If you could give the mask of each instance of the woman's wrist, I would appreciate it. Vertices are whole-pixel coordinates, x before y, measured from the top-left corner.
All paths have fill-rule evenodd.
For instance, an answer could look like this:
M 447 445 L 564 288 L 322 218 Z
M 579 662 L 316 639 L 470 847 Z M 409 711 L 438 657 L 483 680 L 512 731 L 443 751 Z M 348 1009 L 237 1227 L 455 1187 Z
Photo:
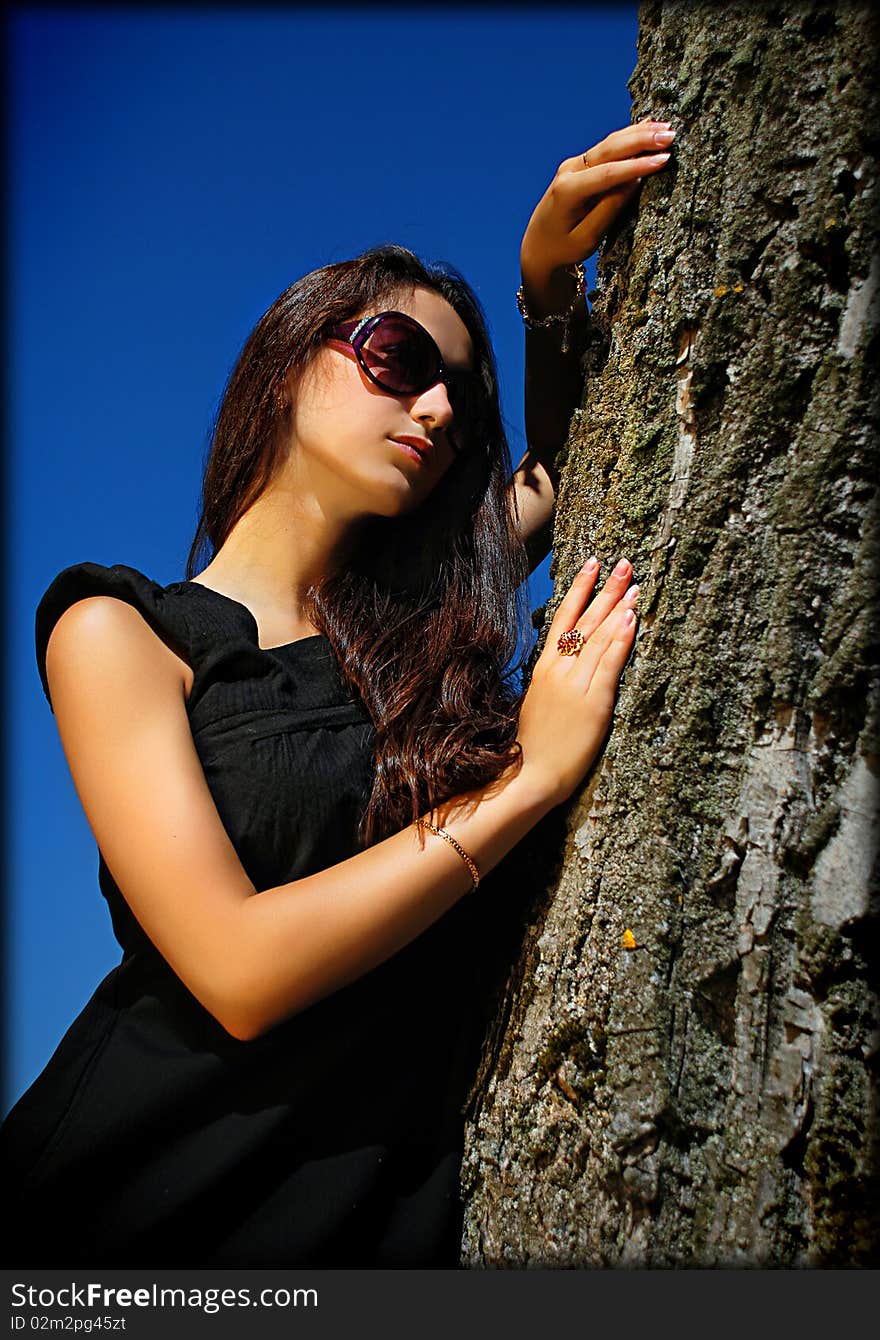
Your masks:
M 546 774 L 523 757 L 521 765 L 516 776 L 511 783 L 515 788 L 516 803 L 521 807 L 523 814 L 531 818 L 535 824 L 560 802 L 560 798 Z
M 522 249 L 520 257 L 520 271 L 523 295 L 530 315 L 539 320 L 552 315 L 561 315 L 570 309 L 577 296 L 578 286 L 575 263 L 550 266 L 541 256 L 533 257 L 527 249 Z
M 524 756 L 517 779 L 516 803 L 521 806 L 524 813 L 536 816 L 533 820 L 536 824 L 541 818 L 567 798 L 561 779 L 553 777 L 548 769 L 537 762 L 531 762 Z
M 586 326 L 587 309 L 584 295 L 586 284 L 583 263 L 572 266 L 533 274 L 527 264 L 522 267 L 523 281 L 516 295 L 517 306 L 529 335 L 538 335 L 538 347 L 553 351 L 554 358 L 579 349 Z
M 500 835 L 511 824 L 520 837 L 542 818 L 558 801 L 553 788 L 539 768 L 529 766 L 524 758 L 520 757 L 505 770 L 497 779 L 478 791 L 461 795 L 437 806 L 430 817 L 433 822 L 446 827 L 455 827 L 457 819 L 472 815 L 492 813 L 491 827 Z

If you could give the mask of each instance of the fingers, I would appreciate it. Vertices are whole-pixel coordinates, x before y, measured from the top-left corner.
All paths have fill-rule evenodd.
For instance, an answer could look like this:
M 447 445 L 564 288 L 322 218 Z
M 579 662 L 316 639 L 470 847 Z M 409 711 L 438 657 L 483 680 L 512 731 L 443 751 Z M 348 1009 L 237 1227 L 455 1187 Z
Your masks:
M 626 595 L 616 603 L 589 635 L 588 640 L 578 655 L 578 673 L 592 699 L 612 704 L 621 672 L 632 647 L 637 623 L 634 610 L 635 595 L 629 600 Z
M 676 136 L 669 122 L 647 120 L 611 133 L 601 141 L 584 152 L 566 159 L 560 166 L 560 171 L 588 172 L 602 165 L 631 158 L 640 154 L 654 154 L 668 151 Z
M 558 637 L 564 632 L 574 627 L 583 612 L 598 577 L 599 567 L 597 559 L 593 556 L 582 567 L 576 575 L 554 614 L 548 634 L 547 645 L 555 648 Z
M 589 256 L 597 247 L 602 238 L 608 231 L 617 216 L 639 188 L 641 175 L 627 183 L 607 192 L 597 199 L 585 217 L 570 230 L 569 242 L 578 255 Z
M 556 189 L 564 206 L 576 209 L 592 198 L 638 181 L 644 177 L 659 172 L 668 162 L 670 155 L 667 150 L 656 154 L 631 157 L 621 160 L 611 160 L 593 167 L 568 172 L 557 179 Z
M 577 626 L 587 640 L 608 618 L 619 604 L 629 596 L 629 605 L 638 597 L 638 587 L 630 587 L 630 580 L 633 570 L 628 560 L 622 558 L 606 581 L 605 586 L 578 619 Z
M 654 154 L 668 151 L 676 136 L 669 122 L 645 121 L 612 133 L 586 153 L 586 165 L 581 155 L 580 170 L 586 170 L 640 154 Z
M 576 213 L 590 199 L 620 190 L 627 193 L 615 198 L 606 209 L 606 228 L 643 177 L 659 172 L 668 162 L 675 133 L 667 122 L 645 121 L 610 134 L 584 153 L 565 160 L 560 164 L 554 183 L 561 204 Z M 591 218 L 586 243 L 591 242 L 596 229 Z
M 590 679 L 587 693 L 593 708 L 610 718 L 612 712 L 621 674 L 631 650 L 636 630 L 636 620 L 627 621 L 623 610 L 617 610 L 615 618 L 607 621 L 610 625 L 607 638 L 598 654 Z
M 555 652 L 557 639 L 562 633 L 576 627 L 582 632 L 585 638 L 589 638 L 620 602 L 627 590 L 633 570 L 630 562 L 622 558 L 608 578 L 602 591 L 588 604 L 598 577 L 599 565 L 594 555 L 579 571 L 556 610 L 548 632 L 547 645 Z M 639 588 L 633 588 L 637 596 Z

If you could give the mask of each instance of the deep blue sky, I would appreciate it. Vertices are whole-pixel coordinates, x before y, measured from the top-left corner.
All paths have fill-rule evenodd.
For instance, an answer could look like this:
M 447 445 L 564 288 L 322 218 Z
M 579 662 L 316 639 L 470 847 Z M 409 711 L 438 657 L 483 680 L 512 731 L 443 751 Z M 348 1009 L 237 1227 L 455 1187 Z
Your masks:
M 637 13 L 635 5 L 353 8 L 14 10 L 9 21 L 9 323 L 7 677 L 8 914 L 7 1105 L 33 1080 L 96 985 L 120 957 L 98 887 L 96 846 L 76 796 L 33 659 L 33 615 L 42 592 L 59 570 L 75 562 L 129 563 L 163 584 L 181 579 L 193 531 L 207 432 L 228 372 L 249 330 L 276 295 L 301 274 L 385 240 L 403 242 L 427 259 L 453 262 L 479 292 L 495 343 L 514 461 L 522 454 L 522 332 L 514 302 L 521 232 L 561 158 L 581 152 L 632 117 L 626 83 L 636 63 Z M 546 563 L 531 587 L 534 606 L 550 591 Z

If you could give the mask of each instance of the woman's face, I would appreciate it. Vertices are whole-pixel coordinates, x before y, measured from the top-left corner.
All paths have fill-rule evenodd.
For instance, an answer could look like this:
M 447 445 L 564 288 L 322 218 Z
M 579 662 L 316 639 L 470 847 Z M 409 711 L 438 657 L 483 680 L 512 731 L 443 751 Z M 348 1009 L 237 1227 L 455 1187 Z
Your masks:
M 452 464 L 456 453 L 449 437 L 456 425 L 446 386 L 439 381 L 418 395 L 396 396 L 375 385 L 363 371 L 350 344 L 335 340 L 326 343 L 305 373 L 293 395 L 291 451 L 286 462 L 298 487 L 313 490 L 326 514 L 353 518 L 368 515 L 393 516 L 409 512 L 425 499 Z M 413 317 L 432 335 L 448 368 L 471 369 L 473 346 L 467 329 L 452 307 L 438 294 L 424 288 L 383 301 L 376 310 L 399 310 Z

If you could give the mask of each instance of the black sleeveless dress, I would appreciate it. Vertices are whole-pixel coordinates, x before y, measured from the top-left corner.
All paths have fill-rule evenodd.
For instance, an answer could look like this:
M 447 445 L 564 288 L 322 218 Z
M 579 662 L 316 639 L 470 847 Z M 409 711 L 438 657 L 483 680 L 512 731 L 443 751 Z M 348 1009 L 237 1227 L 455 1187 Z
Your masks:
M 44 1071 L 13 1108 L 3 1127 L 5 1218 L 14 1234 L 6 1259 L 16 1266 L 456 1267 L 459 1257 L 462 1108 L 478 1057 L 479 899 L 463 899 L 413 943 L 367 975 L 249 1042 L 233 1039 L 188 991 L 141 930 L 101 858 L 98 878 L 123 955 L 63 1038 Z M 188 711 L 195 745 L 221 819 L 256 890 L 287 883 L 342 861 L 360 850 L 355 831 L 371 785 L 374 731 L 362 703 L 351 700 L 323 635 L 260 650 L 255 619 L 241 604 L 191 581 L 160 586 L 130 567 L 83 563 L 63 571 L 45 592 L 36 614 L 37 660 L 46 695 L 45 652 L 52 628 L 66 607 L 87 596 L 110 595 L 130 603 L 195 673 Z

